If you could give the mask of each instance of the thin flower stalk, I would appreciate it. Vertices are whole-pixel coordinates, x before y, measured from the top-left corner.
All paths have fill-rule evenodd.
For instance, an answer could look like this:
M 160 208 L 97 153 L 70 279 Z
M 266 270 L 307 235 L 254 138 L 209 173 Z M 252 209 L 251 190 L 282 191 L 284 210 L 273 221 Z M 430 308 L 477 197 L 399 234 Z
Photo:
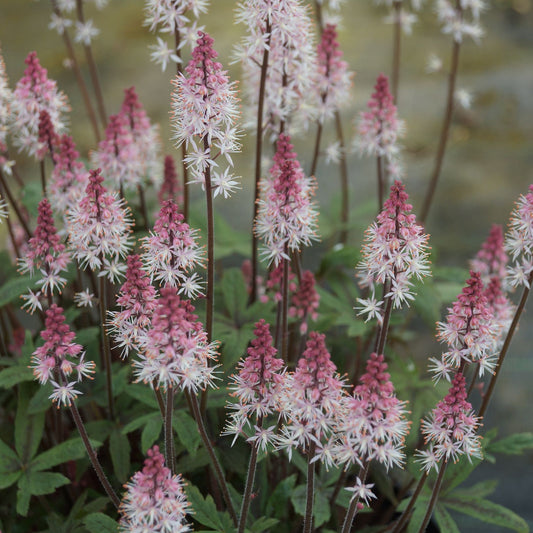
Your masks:
M 366 463 L 366 465 L 361 467 L 360 471 L 357 477 L 355 486 L 350 489 L 353 493 L 351 501 L 346 514 L 341 533 L 350 533 L 358 511 L 363 508 L 363 504 L 359 501 L 362 499 L 367 505 L 371 499 L 376 497 L 371 489 L 374 484 L 365 484 L 365 483 L 369 468 L 369 463 Z
M 85 20 L 83 5 L 83 0 L 76 0 L 76 10 L 78 22 L 76 40 L 83 44 L 85 55 L 89 69 L 90 76 L 96 98 L 98 113 L 104 129 L 107 127 L 107 117 L 103 95 L 97 69 L 92 50 L 91 44 L 92 38 L 100 32 L 92 26 L 92 20 Z
M 21 207 L 17 201 L 8 185 L 6 178 L 2 169 L 0 167 L 0 184 L 9 202 L 9 204 L 13 209 L 21 226 L 23 229 L 27 238 L 27 239 L 31 238 L 32 234 L 27 221 L 27 217 L 25 216 Z M 21 256 L 18 253 L 17 256 Z
M 335 150 L 338 151 L 338 156 L 341 184 L 341 223 L 343 227 L 340 236 L 340 242 L 345 244 L 347 237 L 347 229 L 349 210 L 348 177 L 344 139 L 339 109 L 348 102 L 353 74 L 348 71 L 346 62 L 342 60 L 342 54 L 337 39 L 336 25 L 328 24 L 324 27 L 320 21 L 319 26 L 321 38 L 318 48 L 317 94 L 319 102 L 320 113 L 317 119 L 317 131 L 310 175 L 315 175 L 319 158 L 322 133 L 326 118 L 334 118 L 336 127 L 337 139 Z M 315 6 L 320 7 L 317 1 Z
M 51 0 L 52 8 L 53 12 L 52 17 L 52 23 L 48 26 L 56 29 L 63 39 L 67 52 L 70 64 L 75 74 L 77 84 L 81 92 L 84 103 L 93 131 L 96 141 L 100 142 L 100 132 L 98 122 L 85 81 L 82 74 L 67 27 L 71 24 L 65 23 L 65 21 L 70 21 L 64 17 L 58 5 L 57 0 Z
M 533 280 L 533 185 L 530 185 L 527 195 L 521 195 L 516 204 L 515 208 L 511 214 L 508 230 L 505 241 L 505 249 L 509 253 L 512 263 L 507 269 L 507 284 L 513 287 L 523 286 L 523 292 L 497 360 L 496 368 L 484 397 L 480 410 L 480 416 L 484 415 L 490 401 L 498 377 L 513 337 L 526 304 Z
M 253 488 L 258 454 L 260 450 L 266 451 L 268 445 L 274 443 L 275 437 L 272 426 L 265 428 L 264 421 L 275 412 L 277 405 L 276 397 L 278 385 L 282 381 L 283 361 L 275 356 L 277 351 L 272 345 L 272 338 L 269 325 L 262 319 L 255 324 L 254 337 L 247 351 L 247 357 L 238 363 L 239 374 L 232 376 L 230 388 L 233 395 L 238 401 L 227 406 L 232 410 L 224 434 L 235 434 L 234 442 L 238 435 L 246 435 L 244 428 L 253 427 L 254 433 L 246 439 L 252 446 L 244 494 L 241 507 L 238 529 L 239 533 L 244 532 Z M 255 415 L 255 421 L 250 419 Z
M 485 5 L 483 1 L 455 0 L 455 6 L 452 0 L 437 0 L 437 16 L 442 25 L 443 33 L 452 35 L 453 41 L 450 68 L 448 78 L 448 86 L 446 103 L 439 141 L 433 170 L 425 197 L 421 212 L 421 221 L 425 224 L 432 203 L 441 171 L 448 140 L 455 100 L 456 85 L 461 45 L 465 36 L 470 37 L 476 41 L 483 35 L 483 31 L 479 24 L 479 16 Z

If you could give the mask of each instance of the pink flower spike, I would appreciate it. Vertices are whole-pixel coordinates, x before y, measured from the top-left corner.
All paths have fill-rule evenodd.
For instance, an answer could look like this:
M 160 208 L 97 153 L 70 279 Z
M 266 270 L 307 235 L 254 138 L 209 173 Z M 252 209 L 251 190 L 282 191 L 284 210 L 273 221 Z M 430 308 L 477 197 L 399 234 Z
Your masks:
M 396 140 L 404 135 L 404 123 L 397 118 L 397 110 L 389 89 L 389 82 L 387 76 L 379 74 L 373 93 L 367 104 L 368 111 L 360 113 L 357 129 L 357 135 L 354 141 L 354 146 L 360 153 L 368 156 L 383 157 L 388 165 L 388 173 L 392 179 L 401 179 L 401 172 L 399 155 L 400 147 Z
M 143 259 L 151 279 L 166 285 L 179 288 L 179 294 L 183 293 L 188 297 L 195 297 L 201 290 L 201 285 L 197 274 L 192 272 L 197 266 L 203 266 L 204 260 L 204 250 L 196 242 L 198 231 L 192 230 L 184 220 L 183 214 L 179 213 L 177 204 L 172 200 L 168 200 L 163 203 L 154 227 L 149 236 L 142 239 L 144 252 Z
M 119 532 L 139 532 L 143 531 L 180 533 L 190 531 L 190 527 L 185 521 L 186 515 L 192 512 L 184 491 L 184 483 L 180 475 L 172 475 L 171 470 L 164 465 L 164 458 L 157 445 L 148 450 L 143 469 L 135 474 L 125 486 L 126 490 L 119 509 L 120 518 L 119 525 Z
M 376 284 L 388 284 L 389 292 L 384 296 L 392 298 L 394 308 L 400 308 L 404 304 L 414 299 L 415 294 L 412 289 L 412 277 L 420 280 L 424 277 L 430 275 L 428 245 L 429 235 L 423 233 L 423 228 L 416 223 L 416 216 L 411 213 L 413 207 L 407 203 L 408 197 L 403 184 L 396 180 L 390 190 L 390 195 L 376 221 L 366 231 L 364 244 L 362 250 L 363 259 L 357 267 L 360 287 L 370 287 L 373 296 Z M 363 306 L 363 310 L 370 310 L 374 307 L 369 305 L 369 301 L 359 300 Z
M 316 42 L 313 23 L 310 14 L 310 6 L 299 0 L 277 0 L 275 4 L 268 0 L 246 0 L 238 3 L 236 22 L 246 25 L 246 35 L 238 47 L 235 57 L 243 63 L 243 83 L 247 105 L 246 127 L 255 127 L 262 63 L 265 49 L 269 49 L 268 67 L 266 71 L 263 124 L 266 132 L 280 132 L 280 123 L 293 120 L 305 128 L 316 116 L 316 93 L 317 71 Z M 267 33 L 267 20 L 271 30 Z
M 118 114 L 110 116 L 104 139 L 99 143 L 98 150 L 92 153 L 91 159 L 93 166 L 101 168 L 104 176 L 111 181 L 112 188 L 129 191 L 136 190 L 137 186 L 158 176 L 160 172 L 159 155 L 159 136 L 157 126 L 152 126 L 143 107 L 140 102 L 133 86 L 125 90 L 125 96 L 121 109 Z
M 65 134 L 60 137 L 55 137 L 55 147 L 53 156 L 54 164 L 48 187 L 48 193 L 51 205 L 55 211 L 64 216 L 69 208 L 82 198 L 81 197 L 88 184 L 88 173 L 84 165 L 79 159 L 80 155 L 76 148 L 73 138 Z
M 237 403 L 231 403 L 227 406 L 234 411 L 230 415 L 224 434 L 234 434 L 236 439 L 238 435 L 242 433 L 244 426 L 250 424 L 250 417 L 255 414 L 256 419 L 262 418 L 272 414 L 276 408 L 276 394 L 278 385 L 282 378 L 283 361 L 276 357 L 277 350 L 273 346 L 273 341 L 268 323 L 263 318 L 255 324 L 254 337 L 247 351 L 247 357 L 241 360 L 238 365 L 238 375 L 232 375 L 230 388 L 232 396 L 237 398 Z M 256 435 L 265 448 L 267 442 L 273 443 L 274 436 L 272 432 L 264 433 L 257 428 Z
M 90 171 L 89 181 L 83 198 L 69 209 L 66 216 L 70 247 L 73 255 L 80 262 L 82 267 L 100 271 L 99 275 L 106 276 L 113 283 L 122 277 L 124 268 L 121 260 L 128 252 L 131 246 L 131 240 L 130 236 L 132 225 L 129 209 L 124 206 L 124 201 L 118 199 L 117 194 L 111 195 L 102 184 L 103 180 L 100 169 Z
M 269 264 L 273 262 L 277 266 L 282 259 L 290 259 L 287 252 L 300 250 L 301 246 L 309 246 L 313 240 L 317 240 L 316 230 L 318 213 L 314 204 L 311 200 L 316 187 L 314 180 L 306 177 L 297 159 L 288 135 L 280 134 L 277 144 L 277 149 L 270 172 L 271 178 L 260 180 L 261 195 L 258 204 L 258 211 L 254 227 L 256 233 L 264 242 L 263 254 L 268 260 Z
M 302 278 L 298 288 L 292 296 L 291 303 L 289 310 L 289 316 L 296 317 L 301 321 L 300 328 L 300 332 L 303 336 L 307 331 L 308 326 L 307 322 L 308 318 L 314 321 L 318 318 L 317 310 L 319 305 L 320 297 L 315 288 L 315 277 L 311 271 L 305 270 L 302 274 Z
M 319 109 L 318 120 L 322 125 L 327 119 L 331 119 L 336 111 L 343 107 L 349 100 L 353 74 L 348 71 L 348 64 L 342 60 L 342 54 L 337 38 L 336 26 L 332 24 L 327 24 L 324 29 L 321 40 L 318 46 L 318 72 L 316 88 L 316 92 L 317 108 Z
M 513 264 L 507 268 L 507 283 L 514 288 L 521 285 L 530 288 L 530 283 L 529 279 L 533 270 L 533 184 L 530 185 L 528 194 L 520 196 L 510 217 L 509 226 L 505 241 L 505 249 L 511 256 Z
M 29 241 L 25 254 L 19 261 L 21 272 L 29 272 L 32 276 L 37 269 L 42 276 L 38 283 L 41 287 L 42 294 L 46 296 L 52 296 L 56 289 L 59 293 L 66 283 L 65 279 L 61 277 L 61 272 L 66 272 L 70 258 L 69 253 L 65 251 L 65 246 L 61 243 L 55 227 L 52 210 L 49 201 L 45 198 L 39 202 L 38 211 L 37 226 L 33 236 Z
M 183 204 L 183 191 L 177 175 L 173 158 L 167 154 L 164 161 L 164 176 L 162 185 L 158 194 L 159 204 L 160 202 L 161 207 L 166 200 L 172 200 L 179 206 Z
M 205 185 L 205 172 L 209 167 L 214 196 L 221 195 L 227 197 L 239 187 L 236 178 L 228 172 L 229 167 L 233 167 L 232 154 L 240 150 L 235 122 L 238 116 L 237 99 L 235 95 L 235 84 L 230 82 L 226 72 L 216 60 L 217 54 L 213 47 L 213 39 L 206 33 L 198 31 L 198 38 L 189 63 L 185 69 L 185 74 L 179 74 L 172 82 L 175 88 L 172 97 L 172 110 L 171 117 L 176 145 L 181 146 L 185 141 L 189 154 L 186 160 L 192 176 L 191 181 Z M 214 162 L 220 156 L 224 156 L 226 163 L 224 171 L 219 170 L 220 161 Z
M 474 260 L 470 262 L 472 270 L 479 272 L 482 278 L 483 283 L 487 284 L 491 276 L 496 275 L 502 280 L 506 277 L 506 266 L 508 262 L 508 257 L 504 247 L 504 238 L 502 226 L 494 224 L 491 229 L 487 240 L 483 243 L 481 248 L 476 255 Z
M 317 457 L 324 461 L 328 467 L 331 463 L 329 459 L 329 445 L 336 422 L 336 417 L 340 415 L 341 411 L 344 383 L 336 371 L 336 366 L 332 361 L 325 344 L 325 336 L 315 332 L 311 332 L 304 352 L 298 362 L 298 366 L 294 372 L 286 373 L 280 385 L 279 398 L 279 409 L 286 419 L 277 443 L 278 449 L 286 449 L 290 458 L 293 448 L 301 448 L 306 451 L 312 440 L 317 446 Z
M 217 342 L 208 342 L 206 333 L 194 312 L 194 308 L 188 300 L 182 300 L 174 287 L 162 288 L 152 318 L 151 327 L 141 336 L 140 331 L 138 339 L 140 348 L 139 360 L 134 361 L 134 370 L 137 380 L 166 389 L 171 386 L 195 392 L 208 386 L 214 387 L 215 372 L 216 366 L 209 366 L 210 360 L 217 360 Z
M 36 156 L 40 146 L 38 135 L 39 116 L 41 111 L 47 111 L 54 129 L 58 134 L 62 134 L 66 129 L 66 120 L 65 115 L 70 109 L 66 95 L 58 90 L 56 82 L 47 78 L 47 70 L 40 65 L 36 52 L 30 52 L 25 61 L 27 66 L 22 77 L 17 84 L 14 93 L 12 108 L 14 118 L 12 128 L 14 144 L 21 150 L 25 150 L 32 156 Z
M 455 376 L 447 395 L 433 410 L 428 419 L 422 421 L 421 431 L 425 437 L 425 441 L 430 444 L 431 455 L 419 451 L 419 461 L 423 463 L 425 469 L 429 472 L 434 463 L 439 463 L 443 458 L 447 463 L 450 459 L 456 462 L 461 455 L 466 455 L 469 460 L 473 457 L 482 458 L 480 439 L 476 432 L 481 420 L 474 415 L 471 404 L 467 400 L 466 384 L 463 374 L 459 372 Z
M 495 363 L 494 356 L 497 330 L 479 273 L 471 271 L 471 277 L 466 281 L 466 286 L 448 311 L 446 322 L 437 323 L 438 332 L 437 337 L 449 347 L 449 351 L 442 355 L 442 364 L 434 366 L 433 371 L 437 372 L 434 379 L 447 378 L 450 370 L 460 368 L 464 362 L 472 364 L 479 363 L 479 376 L 483 375 L 485 369 L 492 372 Z
M 58 407 L 62 405 L 70 406 L 72 401 L 81 393 L 73 388 L 84 377 L 92 378 L 90 374 L 94 374 L 95 364 L 91 361 L 84 361 L 84 352 L 82 352 L 82 346 L 73 342 L 75 334 L 66 323 L 62 308 L 54 304 L 46 310 L 45 329 L 41 334 L 44 344 L 36 349 L 32 355 L 32 367 L 35 378 L 42 384 L 50 381 L 54 387 L 54 391 L 50 397 L 53 401 L 58 403 Z M 72 380 L 76 372 L 76 379 Z
M 54 157 L 54 147 L 57 142 L 57 135 L 55 132 L 49 113 L 44 109 L 40 111 L 38 126 L 38 136 L 39 148 L 36 154 L 38 160 L 42 161 L 47 154 L 53 159 Z
M 406 403 L 397 399 L 383 355 L 372 353 L 367 363 L 366 372 L 360 379 L 360 384 L 356 386 L 353 396 L 346 397 L 343 407 L 344 411 L 336 428 L 337 441 L 334 447 L 334 458 L 338 464 L 365 464 L 372 460 L 380 461 L 388 470 L 393 466 L 402 466 L 405 456 L 403 450 L 405 438 L 409 430 L 410 423 L 406 419 Z
M 156 305 L 156 290 L 150 283 L 149 277 L 143 269 L 143 265 L 138 255 L 132 254 L 127 257 L 126 279 L 120 290 L 117 304 L 121 307 L 120 311 L 107 312 L 110 318 L 108 325 L 110 332 L 118 347 L 122 349 L 121 357 L 126 359 L 131 349 L 139 350 L 139 338 L 146 335 L 151 322 L 151 318 Z

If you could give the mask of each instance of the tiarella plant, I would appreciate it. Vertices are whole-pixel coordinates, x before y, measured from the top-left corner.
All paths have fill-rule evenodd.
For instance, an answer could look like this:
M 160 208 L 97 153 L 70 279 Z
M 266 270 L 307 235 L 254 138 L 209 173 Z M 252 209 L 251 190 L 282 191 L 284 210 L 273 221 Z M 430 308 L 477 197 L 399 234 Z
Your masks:
M 487 411 L 526 305 L 533 280 L 533 185 L 519 197 L 506 229 L 495 223 L 483 243 L 455 236 L 454 246 L 468 251 L 469 263 L 455 267 L 428 232 L 448 229 L 427 216 L 434 204 L 446 221 L 450 202 L 437 194 L 449 140 L 467 142 L 465 130 L 474 120 L 455 104 L 469 102 L 468 94 L 456 88 L 460 53 L 468 38 L 479 39 L 482 0 L 438 0 L 427 7 L 420 1 L 384 0 L 362 7 L 339 0 L 241 0 L 232 14 L 225 3 L 205 0 L 152 0 L 123 3 L 157 38 L 141 56 L 135 46 L 136 64 L 148 70 L 136 80 L 127 68 L 119 74 L 106 63 L 117 54 L 106 47 L 104 18 L 121 9 L 102 0 L 54 0 L 41 6 L 65 46 L 67 70 L 55 82 L 43 65 L 55 66 L 50 57 L 30 52 L 23 65 L 7 65 L 23 74 L 11 89 L 4 60 L 0 54 L 0 237 L 7 239 L 0 261 L 0 527 L 1 533 L 215 532 L 389 532 L 460 531 L 458 513 L 522 533 L 529 531 L 526 520 L 489 498 L 494 483 L 467 481 L 480 462 L 533 449 L 531 427 L 498 441 Z M 413 140 L 400 118 L 424 112 L 400 103 L 400 82 L 417 68 L 404 49 L 401 34 L 433 25 L 453 41 L 439 142 Z M 375 38 L 369 51 L 348 44 L 357 21 L 342 17 L 349 9 L 380 17 L 383 5 L 390 10 L 393 40 L 382 47 L 391 56 L 390 69 L 365 62 L 381 46 Z M 433 171 L 424 182 L 414 171 L 413 159 L 435 151 Z M 467 190 L 469 229 L 481 224 L 475 196 Z M 73 77 L 81 94 L 69 91 L 73 113 L 60 87 Z M 440 72 L 444 64 L 433 55 L 427 71 Z M 461 180 L 480 162 L 469 155 Z M 232 57 L 242 64 L 230 73 L 222 68 Z M 349 124 L 357 125 L 353 141 L 344 136 Z M 163 78 L 168 65 L 175 65 L 172 79 Z M 150 58 L 164 70 L 157 79 Z M 361 73 L 352 92 L 353 68 Z M 234 35 L 231 16 L 243 35 Z M 20 45 L 3 41 L 4 51 Z

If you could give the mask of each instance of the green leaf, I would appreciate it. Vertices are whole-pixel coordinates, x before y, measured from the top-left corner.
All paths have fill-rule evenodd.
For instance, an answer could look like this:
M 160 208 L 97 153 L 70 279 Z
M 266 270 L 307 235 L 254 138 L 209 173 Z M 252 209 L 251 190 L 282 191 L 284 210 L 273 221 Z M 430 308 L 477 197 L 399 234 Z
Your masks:
M 465 481 L 470 476 L 473 471 L 481 462 L 481 460 L 477 458 L 473 458 L 471 462 L 469 461 L 467 457 L 463 456 L 457 463 L 451 464 L 449 463 L 441 493 L 443 496 L 448 494 L 456 487 Z
M 441 307 L 442 303 L 441 296 L 434 283 L 430 280 L 425 280 L 425 282 L 417 282 L 415 285 L 414 291 L 416 295 L 413 305 L 426 324 L 432 329 L 441 316 Z
M 161 417 L 154 413 L 154 414 L 144 427 L 141 436 L 141 448 L 144 454 L 155 443 L 159 436 L 161 432 L 163 424 Z
M 21 199 L 24 206 L 25 206 L 29 213 L 37 213 L 38 209 L 38 205 L 41 200 L 43 195 L 42 190 L 41 183 L 37 180 L 27 181 L 22 190 L 22 194 Z
M 111 434 L 109 447 L 115 474 L 117 478 L 121 483 L 125 483 L 128 478 L 130 466 L 130 444 L 127 436 L 121 433 L 121 432 L 117 427 Z
M 471 498 L 457 499 L 448 497 L 441 502 L 447 507 L 485 522 L 495 524 L 502 527 L 516 531 L 519 533 L 529 533 L 529 528 L 526 522 L 518 515 L 509 509 L 493 502 L 483 499 Z
M 0 489 L 4 489 L 12 485 L 19 480 L 22 474 L 21 470 L 13 472 L 0 472 Z
M 142 384 L 134 384 L 136 383 L 126 386 L 125 393 L 129 396 L 139 401 L 148 406 L 153 408 L 158 409 L 158 404 L 153 391 L 149 386 Z
M 235 268 L 231 268 L 224 272 L 221 282 L 223 297 L 225 305 L 231 317 L 238 318 L 246 307 L 248 296 L 244 277 L 240 269 Z
M 138 417 L 133 420 L 124 426 L 121 431 L 125 435 L 134 431 L 144 426 L 151 420 L 155 417 L 161 416 L 159 412 L 154 411 Z
M 313 514 L 315 527 L 318 527 L 329 520 L 331 513 L 329 502 L 327 496 L 319 489 L 315 487 L 313 505 Z M 304 517 L 306 510 L 307 490 L 306 485 L 300 485 L 295 488 L 291 495 L 291 501 L 296 512 Z
M 513 434 L 498 441 L 491 443 L 485 450 L 491 453 L 499 453 L 509 455 L 521 455 L 526 450 L 533 449 L 533 433 L 529 432 L 524 433 L 519 433 Z
M 98 512 L 96 513 L 92 513 L 83 518 L 83 523 L 91 533 L 116 533 L 118 528 L 117 522 L 103 513 Z
M 35 379 L 33 373 L 31 369 L 25 366 L 20 365 L 16 365 L 2 370 L 0 373 L 0 388 L 10 389 L 19 383 L 27 381 L 32 381 Z
M 34 472 L 30 471 L 28 474 L 28 486 L 29 492 L 33 495 L 45 495 L 54 492 L 59 487 L 70 483 L 70 480 L 60 473 L 50 472 Z
M 279 520 L 275 518 L 262 517 L 256 520 L 249 530 L 250 532 L 255 533 L 260 533 L 278 524 Z
M 23 516 L 26 516 L 28 512 L 31 495 L 27 482 L 26 477 L 19 478 L 18 484 L 16 509 L 17 513 Z
M 37 286 L 38 277 L 35 277 L 33 281 L 29 275 L 18 276 L 7 281 L 8 282 L 3 283 L 0 289 L 0 307 L 12 302 L 18 301 L 21 295 L 27 293 L 29 289 L 34 290 Z
M 20 467 L 20 461 L 16 453 L 6 444 L 0 439 L 0 474 L 17 471 Z
M 463 498 L 470 499 L 474 498 L 474 499 L 487 497 L 493 493 L 497 487 L 499 481 L 495 480 L 489 480 L 477 483 L 470 487 L 461 489 L 456 489 L 451 493 L 451 497 L 455 499 L 459 499 Z
M 87 454 L 85 447 L 81 438 L 74 438 L 59 444 L 37 456 L 33 461 L 31 465 L 32 470 L 38 471 L 41 470 L 45 470 L 66 462 L 83 458 Z M 91 445 L 95 448 L 101 445 L 101 443 L 91 440 Z
M 44 413 L 40 413 L 33 415 L 28 415 L 27 411 L 29 402 L 29 393 L 30 387 L 26 384 L 22 384 L 19 388 L 18 401 L 18 406 L 15 421 L 15 447 L 19 455 L 23 462 L 28 463 L 36 453 L 43 434 L 44 424 Z
M 457 525 L 451 516 L 442 504 L 437 504 L 435 508 L 435 514 L 434 512 L 435 519 L 439 528 L 440 533 L 461 533 Z
M 288 477 L 279 483 L 271 494 L 267 502 L 266 513 L 268 516 L 272 516 L 280 518 L 286 515 L 286 503 L 293 492 L 297 477 L 297 474 L 293 474 Z
M 51 383 L 47 382 L 39 387 L 36 392 L 31 399 L 28 405 L 27 413 L 31 415 L 40 413 L 45 412 L 52 406 L 52 402 L 49 398 L 53 391 L 53 387 Z
M 209 527 L 216 531 L 233 531 L 234 529 L 227 513 L 219 513 L 216 508 L 213 498 L 209 495 L 204 499 L 198 488 L 192 485 L 186 486 L 186 492 L 188 500 L 194 510 L 194 519 L 201 524 Z M 220 517 L 224 515 L 228 516 L 223 521 Z M 229 530 L 227 519 L 229 519 Z
M 188 413 L 183 410 L 179 410 L 174 412 L 173 423 L 173 427 L 177 434 L 180 441 L 191 456 L 195 456 L 201 442 L 201 438 L 195 421 Z

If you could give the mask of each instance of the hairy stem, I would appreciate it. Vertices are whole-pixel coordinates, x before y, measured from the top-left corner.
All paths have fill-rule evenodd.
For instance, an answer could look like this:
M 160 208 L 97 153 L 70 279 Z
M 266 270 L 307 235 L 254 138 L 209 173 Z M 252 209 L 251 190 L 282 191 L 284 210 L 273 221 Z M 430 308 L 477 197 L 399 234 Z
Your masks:
M 223 496 L 235 527 L 238 525 L 238 518 L 230 496 L 229 489 L 220 463 L 215 453 L 214 448 L 208 435 L 198 402 L 197 397 L 189 391 L 185 390 L 185 394 L 189 399 L 195 420 L 203 442 L 210 457 L 212 466 L 219 485 L 222 491 Z
M 0 184 L 3 191 L 7 197 L 16 215 L 26 234 L 28 239 L 31 238 L 32 234 L 19 206 L 7 184 L 5 177 L 1 169 L 0 170 Z
M 99 142 L 101 137 L 100 136 L 99 128 L 95 112 L 84 80 L 74 50 L 69 34 L 66 28 L 64 28 L 62 35 L 70 62 L 76 78 L 77 83 L 80 89 L 86 110 L 97 142 Z M 56 0 L 51 0 L 53 12 L 58 16 L 62 18 L 62 13 L 58 7 Z
M 170 384 L 167 389 L 164 424 L 165 446 L 165 459 L 167 466 L 171 471 L 173 475 L 174 473 L 173 432 L 172 423 L 174 396 L 173 388 Z
M 254 483 L 257 464 L 257 460 L 259 449 L 258 442 L 254 442 L 252 445 L 252 449 L 250 457 L 244 494 L 240 512 L 240 515 L 238 527 L 238 533 L 244 533 L 246 524 L 247 517 L 251 501 L 251 497 Z M 263 419 L 260 415 L 257 420 L 257 427 L 262 428 Z
M 92 52 L 92 48 L 90 44 L 84 44 L 84 50 L 89 70 L 91 80 L 96 98 L 99 117 L 105 129 L 107 126 L 107 117 L 105 109 L 104 101 L 96 65 Z M 77 14 L 78 19 L 81 24 L 85 23 L 83 8 L 83 0 L 76 0 Z
M 446 471 L 447 462 L 445 461 L 440 467 L 439 473 L 435 483 L 430 501 L 425 515 L 418 533 L 424 533 L 432 515 L 435 506 L 438 498 L 444 477 L 445 469 Z
M 337 109 L 335 112 L 335 117 L 337 140 L 339 144 L 340 156 L 339 166 L 341 185 L 341 219 L 342 229 L 340 235 L 340 241 L 342 244 L 346 244 L 348 236 L 349 206 L 348 170 L 344 137 L 340 113 Z
M 528 279 L 528 286 L 524 287 L 522 295 L 506 337 L 497 361 L 495 373 L 493 374 L 479 411 L 479 416 L 483 418 L 494 390 L 495 385 L 512 339 L 518 325 L 519 320 L 524 308 L 529 295 L 531 283 L 533 282 L 533 272 L 531 272 Z
M 448 139 L 454 105 L 454 96 L 459 62 L 460 42 L 454 40 L 453 44 L 451 65 L 449 74 L 447 99 L 444 117 L 441 130 L 440 138 L 435 160 L 434 168 L 425 198 L 421 213 L 420 222 L 424 225 L 426 221 L 433 199 L 437 184 L 441 171 L 443 161 Z M 458 5 L 459 12 L 461 13 L 461 9 Z
M 99 276 L 99 301 L 100 323 L 102 338 L 102 358 L 104 367 L 106 374 L 106 384 L 108 399 L 109 415 L 111 420 L 115 420 L 114 399 L 113 394 L 112 377 L 111 354 L 109 339 L 105 330 L 107 305 L 106 304 L 106 280 L 105 276 Z
M 424 472 L 417 485 L 415 491 L 411 497 L 408 505 L 396 523 L 391 533 L 400 533 L 403 529 L 407 522 L 411 514 L 415 504 L 426 482 L 428 477 L 428 473 Z
M 82 420 L 76 405 L 72 402 L 70 409 L 76 426 L 89 456 L 90 461 L 104 489 L 116 508 L 120 507 L 120 500 L 108 480 L 97 457 L 96 453 L 91 444 L 89 438 Z
M 316 464 L 317 463 L 311 462 L 315 454 L 316 446 L 315 442 L 312 440 L 308 451 L 307 472 L 306 507 L 303 529 L 303 533 L 312 533 L 313 529 L 313 515 L 314 493 L 314 483 Z
M 342 533 L 350 533 L 354 521 L 358 510 L 358 505 L 360 498 L 359 494 L 358 496 L 353 497 L 351 501 L 347 512 L 345 518 L 344 523 L 342 529 Z M 369 466 L 369 461 L 363 466 L 361 468 L 359 474 L 359 478 L 364 485 L 368 472 Z
M 259 186 L 261 175 L 262 141 L 264 105 L 266 81 L 269 58 L 269 54 L 271 35 L 271 22 L 267 16 L 265 33 L 268 34 L 267 41 L 263 55 L 260 78 L 256 130 L 256 144 L 254 202 L 252 229 L 252 275 L 251 286 L 250 303 L 256 302 L 257 294 L 258 253 L 258 240 L 254 230 L 254 223 L 257 217 L 258 210 Z
M 395 103 L 397 106 L 398 99 L 399 79 L 401 48 L 401 22 L 402 0 L 394 0 L 393 5 L 394 18 L 393 41 L 393 54 L 392 77 L 392 95 Z

